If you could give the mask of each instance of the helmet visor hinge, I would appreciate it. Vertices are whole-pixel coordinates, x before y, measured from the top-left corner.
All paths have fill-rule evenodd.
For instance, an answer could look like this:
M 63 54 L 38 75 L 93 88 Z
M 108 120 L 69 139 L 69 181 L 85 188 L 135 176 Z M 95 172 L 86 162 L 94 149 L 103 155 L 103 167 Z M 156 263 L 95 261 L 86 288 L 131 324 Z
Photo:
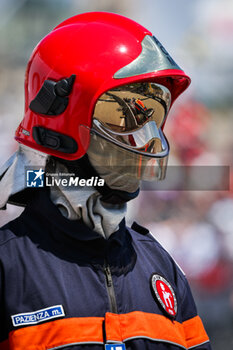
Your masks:
M 68 105 L 69 100 L 67 96 L 71 93 L 74 81 L 76 76 L 72 74 L 69 78 L 63 79 L 57 82 L 50 80 L 45 80 L 41 88 L 35 98 L 30 103 L 29 107 L 33 112 L 41 114 L 50 116 L 54 115 L 58 115 L 64 112 Z

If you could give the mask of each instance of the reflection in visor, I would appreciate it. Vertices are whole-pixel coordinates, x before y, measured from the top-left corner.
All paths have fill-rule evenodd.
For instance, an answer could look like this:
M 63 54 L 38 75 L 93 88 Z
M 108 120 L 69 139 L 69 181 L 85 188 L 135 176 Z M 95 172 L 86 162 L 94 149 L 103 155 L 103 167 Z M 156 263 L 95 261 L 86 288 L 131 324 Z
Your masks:
M 135 97 L 129 98 L 124 97 L 122 98 L 115 94 L 109 92 L 105 95 L 109 96 L 117 102 L 122 108 L 117 109 L 123 114 L 119 117 L 125 120 L 124 121 L 123 126 L 117 125 L 120 126 L 121 131 L 125 131 L 137 129 L 140 125 L 142 125 L 147 121 L 148 121 L 154 112 L 154 109 L 152 108 L 147 109 L 147 108 L 144 104 L 141 99 L 137 98 L 137 100 Z
M 171 100 L 171 96 L 169 90 L 165 87 L 159 84 L 147 83 L 135 83 L 116 88 L 106 92 L 97 100 L 93 118 L 93 131 L 110 141 L 122 147 L 137 153 L 151 156 L 164 157 L 168 155 L 168 145 L 161 129 L 163 123 L 170 106 Z
M 133 131 L 143 126 L 146 122 L 154 120 L 156 123 L 157 127 L 161 127 L 165 117 L 170 107 L 171 97 L 169 90 L 164 86 L 153 83 L 136 83 L 116 88 L 107 92 L 101 96 L 97 102 L 94 113 L 94 118 L 107 125 L 109 129 L 118 132 Z

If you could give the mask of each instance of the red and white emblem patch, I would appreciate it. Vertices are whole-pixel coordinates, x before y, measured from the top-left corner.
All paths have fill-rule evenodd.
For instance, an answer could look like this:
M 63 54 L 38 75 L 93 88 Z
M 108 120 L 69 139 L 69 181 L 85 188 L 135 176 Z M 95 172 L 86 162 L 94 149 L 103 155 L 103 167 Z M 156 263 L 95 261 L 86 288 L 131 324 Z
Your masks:
M 153 290 L 157 299 L 163 308 L 167 313 L 170 316 L 175 317 L 177 313 L 177 302 L 175 294 L 173 289 L 169 283 L 168 281 L 167 281 L 161 276 L 157 274 L 153 274 L 151 278 L 151 282 Z

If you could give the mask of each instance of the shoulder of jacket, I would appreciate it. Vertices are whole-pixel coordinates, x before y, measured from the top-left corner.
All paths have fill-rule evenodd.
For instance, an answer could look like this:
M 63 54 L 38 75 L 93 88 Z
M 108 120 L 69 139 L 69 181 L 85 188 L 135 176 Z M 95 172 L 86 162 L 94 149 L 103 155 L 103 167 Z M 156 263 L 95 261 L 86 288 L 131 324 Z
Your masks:
M 185 273 L 171 254 L 159 243 L 151 232 L 146 228 L 140 225 L 136 222 L 133 222 L 131 229 L 139 234 L 139 239 L 139 240 L 143 240 L 143 237 L 140 237 L 140 236 L 144 236 L 145 239 L 146 237 L 146 240 L 150 241 L 155 244 L 157 250 L 158 249 L 161 253 L 162 255 L 172 262 L 181 278 L 182 279 L 186 280 L 186 276 Z
M 157 248 L 155 249 L 160 251 L 162 255 L 166 256 L 171 259 L 173 260 L 172 258 L 165 248 L 159 243 L 151 232 L 146 228 L 142 226 L 135 222 L 134 221 L 131 227 L 131 230 L 133 230 L 133 233 L 136 233 L 136 238 L 134 234 L 133 237 L 134 239 L 135 237 L 137 241 L 146 241 L 151 243 Z

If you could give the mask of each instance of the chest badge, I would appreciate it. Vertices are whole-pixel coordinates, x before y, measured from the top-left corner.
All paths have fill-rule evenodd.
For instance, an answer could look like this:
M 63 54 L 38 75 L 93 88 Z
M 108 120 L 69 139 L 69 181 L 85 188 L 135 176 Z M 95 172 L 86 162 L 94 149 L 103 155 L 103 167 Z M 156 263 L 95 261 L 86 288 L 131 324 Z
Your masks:
M 167 280 L 161 276 L 157 274 L 153 274 L 151 278 L 151 285 L 156 297 L 160 304 L 169 316 L 174 318 L 176 316 L 177 312 L 177 302 L 175 294 L 173 289 Z

